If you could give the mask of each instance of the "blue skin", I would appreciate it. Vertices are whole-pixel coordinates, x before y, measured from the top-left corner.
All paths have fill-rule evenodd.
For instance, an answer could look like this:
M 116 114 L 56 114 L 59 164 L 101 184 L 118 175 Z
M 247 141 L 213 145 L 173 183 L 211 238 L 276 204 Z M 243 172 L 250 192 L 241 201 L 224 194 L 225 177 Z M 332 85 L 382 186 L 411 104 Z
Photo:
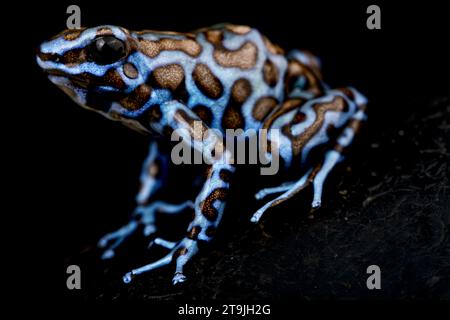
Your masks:
M 201 122 L 206 129 L 215 129 L 225 133 L 221 124 L 224 116 L 224 110 L 229 102 L 233 85 L 237 79 L 247 79 L 253 88 L 252 93 L 241 107 L 246 129 L 262 129 L 270 117 L 275 117 L 269 129 L 280 129 L 288 123 L 292 133 L 299 135 L 318 120 L 315 108 L 317 104 L 330 104 L 338 97 L 349 107 L 345 110 L 328 112 L 321 127 L 308 139 L 296 160 L 305 164 L 310 150 L 329 141 L 326 129 L 330 126 L 344 129 L 335 142 L 335 147 L 325 152 L 323 162 L 305 169 L 304 175 L 297 181 L 285 183 L 277 187 L 263 189 L 255 195 L 258 200 L 272 194 L 281 193 L 278 197 L 268 202 L 252 215 L 251 222 L 258 222 L 266 210 L 288 199 L 312 183 L 314 190 L 312 208 L 320 207 L 323 184 L 330 171 L 343 158 L 339 150 L 351 145 L 357 125 L 366 118 L 363 108 L 368 101 L 354 89 L 340 90 L 331 90 L 318 78 L 317 82 L 325 91 L 319 96 L 316 91 L 308 89 L 311 85 L 307 76 L 298 76 L 291 91 L 286 93 L 284 78 L 288 70 L 288 62 L 294 60 L 313 70 L 320 69 L 319 61 L 302 51 L 292 51 L 288 56 L 268 50 L 260 33 L 254 28 L 244 35 L 235 35 L 223 26 L 216 26 L 209 29 L 223 31 L 223 45 L 231 50 L 236 50 L 248 40 L 258 48 L 255 66 L 249 69 L 221 66 L 213 57 L 214 46 L 206 39 L 203 32 L 195 32 L 195 41 L 201 46 L 201 53 L 195 58 L 179 50 L 164 50 L 152 58 L 145 54 L 142 48 L 127 53 L 123 58 L 105 65 L 85 60 L 81 54 L 78 63 L 67 65 L 52 57 L 56 55 L 63 56 L 67 53 L 88 48 L 98 36 L 99 30 L 108 29 L 110 35 L 124 42 L 130 47 L 143 39 L 151 41 L 162 39 L 188 40 L 186 35 L 155 32 L 140 34 L 114 26 L 102 26 L 85 30 L 73 40 L 67 40 L 62 35 L 40 46 L 37 61 L 41 68 L 48 72 L 51 81 L 70 95 L 75 102 L 83 107 L 116 121 L 120 121 L 135 130 L 164 137 L 164 128 L 179 129 L 190 146 L 203 153 L 206 158 L 211 158 L 211 152 L 223 143 L 218 135 L 212 134 L 206 139 L 199 141 L 192 140 L 188 133 L 193 128 L 176 114 L 182 112 L 191 119 Z M 235 170 L 232 157 L 227 150 L 217 159 L 213 159 L 203 186 L 195 201 L 188 200 L 179 204 L 172 204 L 159 201 L 147 202 L 163 184 L 165 175 L 156 176 L 152 171 L 156 163 L 160 164 L 159 170 L 164 171 L 168 164 L 169 158 L 160 151 L 157 142 L 153 140 L 140 177 L 141 189 L 136 198 L 138 205 L 133 215 L 138 218 L 116 231 L 106 235 L 99 241 L 99 246 L 106 249 L 101 258 L 108 259 L 114 257 L 116 248 L 137 229 L 139 223 L 144 225 L 144 235 L 150 237 L 157 231 L 155 226 L 156 212 L 171 215 L 187 209 L 194 209 L 195 215 L 188 228 L 188 232 L 201 228 L 195 238 L 185 237 L 176 243 L 159 238 L 154 239 L 152 243 L 167 248 L 170 253 L 155 262 L 133 270 L 125 275 L 123 280 L 129 283 L 134 276 L 160 267 L 175 261 L 176 269 L 173 284 L 185 281 L 183 267 L 198 251 L 197 240 L 209 241 L 213 238 L 206 230 L 216 229 L 222 217 L 225 204 L 224 194 L 214 199 L 211 205 L 218 216 L 212 220 L 207 218 L 203 212 L 205 201 L 218 189 L 225 191 L 229 189 L 229 182 L 221 178 L 221 174 L 225 169 L 231 175 Z M 187 101 L 174 100 L 174 93 L 170 89 L 152 88 L 150 97 L 136 110 L 128 109 L 118 101 L 112 101 L 107 108 L 89 104 L 87 98 L 89 93 L 102 94 L 117 93 L 128 95 L 145 83 L 156 68 L 175 63 L 184 70 Z M 282 104 L 263 120 L 254 119 L 252 113 L 256 100 L 269 95 L 278 101 L 300 98 L 306 101 L 300 108 L 275 116 Z M 223 94 L 217 99 L 212 99 L 201 92 L 192 77 L 193 68 L 198 62 L 207 65 L 222 84 Z M 125 85 L 119 89 L 113 81 L 87 87 L 74 80 L 83 79 L 83 73 L 104 78 L 111 69 L 115 71 Z M 283 135 L 278 150 L 287 167 L 293 162 L 294 143 Z M 270 87 L 263 79 L 264 62 L 269 59 L 276 65 L 279 75 L 277 83 Z M 137 119 L 156 105 L 160 106 L 161 118 L 145 126 Z M 211 123 L 208 127 L 191 108 L 199 104 L 206 106 L 213 114 Z M 124 73 L 124 64 L 132 64 L 138 73 L 134 79 Z M 299 109 L 305 116 L 304 121 L 299 123 L 292 122 Z M 267 158 L 271 158 L 272 154 L 266 153 Z M 50 59 L 44 55 L 53 55 Z

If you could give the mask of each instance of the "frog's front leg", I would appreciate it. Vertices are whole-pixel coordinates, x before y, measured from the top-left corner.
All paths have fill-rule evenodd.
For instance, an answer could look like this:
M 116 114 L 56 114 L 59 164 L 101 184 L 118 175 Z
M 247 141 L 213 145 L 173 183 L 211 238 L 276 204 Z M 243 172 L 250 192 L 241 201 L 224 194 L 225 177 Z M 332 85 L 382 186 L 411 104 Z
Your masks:
M 181 103 L 173 101 L 161 106 L 162 118 L 156 123 L 151 124 L 155 130 L 161 130 L 168 127 L 183 138 L 184 143 L 202 153 L 203 157 L 209 164 L 207 170 L 207 177 L 203 186 L 195 201 L 193 219 L 188 228 L 186 236 L 175 244 L 162 239 L 155 239 L 155 243 L 163 246 L 171 250 L 166 256 L 154 262 L 131 271 L 124 276 L 124 282 L 130 282 L 133 277 L 139 274 L 150 271 L 173 262 L 177 263 L 173 280 L 174 284 L 185 281 L 186 278 L 183 271 L 185 265 L 198 251 L 197 241 L 210 241 L 213 236 L 222 216 L 229 187 L 230 176 L 235 170 L 230 152 L 225 149 L 222 138 L 214 131 L 210 130 L 204 122 L 194 113 Z
M 144 235 L 148 236 L 156 231 L 155 224 L 156 211 L 166 214 L 172 214 L 180 212 L 188 207 L 192 207 L 192 202 L 188 201 L 178 204 L 171 204 L 160 201 L 148 204 L 150 197 L 162 186 L 166 176 L 169 159 L 167 155 L 161 151 L 157 142 L 153 140 L 150 145 L 149 152 L 141 171 L 140 180 L 140 189 L 136 197 L 137 207 L 133 213 L 131 221 L 119 229 L 104 236 L 99 240 L 98 245 L 101 248 L 106 248 L 102 255 L 102 259 L 109 259 L 115 256 L 115 249 L 137 230 L 139 224 L 144 224 Z

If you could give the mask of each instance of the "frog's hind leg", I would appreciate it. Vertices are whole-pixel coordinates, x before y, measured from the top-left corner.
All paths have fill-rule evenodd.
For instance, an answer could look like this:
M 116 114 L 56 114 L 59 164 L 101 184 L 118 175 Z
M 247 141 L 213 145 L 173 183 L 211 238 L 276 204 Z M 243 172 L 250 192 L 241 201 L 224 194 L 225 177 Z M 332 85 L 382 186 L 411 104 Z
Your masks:
M 355 135 L 359 130 L 362 122 L 366 119 L 365 110 L 366 99 L 356 91 L 347 89 L 341 89 L 348 99 L 352 97 L 358 109 L 350 116 L 342 132 L 337 138 L 335 142 L 325 154 L 323 160 L 316 165 L 311 169 L 297 182 L 285 183 L 277 187 L 261 189 L 255 196 L 257 199 L 261 199 L 270 194 L 284 192 L 281 195 L 265 204 L 265 205 L 255 212 L 251 219 L 252 222 L 258 222 L 265 211 L 287 200 L 311 184 L 313 185 L 313 195 L 312 208 L 316 208 L 320 207 L 324 182 L 331 171 L 337 163 L 343 159 L 342 153 L 352 142 Z
M 316 174 L 317 170 L 312 170 L 310 169 L 301 179 L 296 182 L 281 185 L 280 187 L 262 189 L 261 191 L 256 194 L 256 196 L 260 195 L 260 199 L 265 196 L 271 194 L 275 193 L 284 192 L 283 194 L 272 200 L 268 202 L 254 213 L 251 219 L 252 222 L 257 223 L 265 212 L 270 208 L 275 206 L 289 199 L 296 194 L 305 188 L 309 185 Z
M 128 283 L 137 275 L 157 269 L 167 265 L 171 263 L 175 260 L 177 265 L 177 270 L 173 279 L 174 284 L 185 281 L 185 277 L 183 273 L 183 267 L 186 262 L 193 256 L 197 253 L 198 249 L 196 241 L 186 237 L 175 245 L 167 241 L 160 239 L 159 244 L 167 248 L 171 249 L 169 253 L 162 258 L 156 261 L 138 268 L 134 269 L 127 273 L 123 277 L 123 282 Z M 182 267 L 178 267 L 179 265 Z

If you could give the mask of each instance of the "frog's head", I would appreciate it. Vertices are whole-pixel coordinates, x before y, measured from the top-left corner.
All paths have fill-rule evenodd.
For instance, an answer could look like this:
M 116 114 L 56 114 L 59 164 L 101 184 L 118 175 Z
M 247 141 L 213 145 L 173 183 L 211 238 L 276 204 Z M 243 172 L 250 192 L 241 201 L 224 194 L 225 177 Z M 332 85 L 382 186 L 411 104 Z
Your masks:
M 131 36 L 129 31 L 121 27 L 109 26 L 101 26 L 93 28 L 67 30 L 57 35 L 47 42 L 42 43 L 38 49 L 37 58 L 38 65 L 48 74 L 49 79 L 66 93 L 78 104 L 85 108 L 96 111 L 113 120 L 119 120 L 139 131 L 146 130 L 135 119 L 137 113 L 149 99 L 151 94 L 151 88 L 145 84 L 144 76 L 140 71 L 140 64 L 138 58 L 135 54 L 136 50 L 136 40 Z

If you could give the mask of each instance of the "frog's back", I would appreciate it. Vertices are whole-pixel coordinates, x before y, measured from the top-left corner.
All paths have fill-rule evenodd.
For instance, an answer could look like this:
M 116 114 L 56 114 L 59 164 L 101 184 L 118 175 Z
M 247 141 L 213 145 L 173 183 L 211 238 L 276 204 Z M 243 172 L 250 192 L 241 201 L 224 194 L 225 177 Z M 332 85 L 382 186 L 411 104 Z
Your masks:
M 272 43 L 256 29 L 245 26 L 223 24 L 208 28 L 200 29 L 190 33 L 181 33 L 146 31 L 136 32 L 135 36 L 139 39 L 140 47 L 147 59 L 152 87 L 167 87 L 174 78 L 182 80 L 171 89 L 173 98 L 180 100 L 201 117 L 209 126 L 220 130 L 231 129 L 260 129 L 263 120 L 284 98 L 284 76 L 286 72 L 287 62 L 282 49 Z

